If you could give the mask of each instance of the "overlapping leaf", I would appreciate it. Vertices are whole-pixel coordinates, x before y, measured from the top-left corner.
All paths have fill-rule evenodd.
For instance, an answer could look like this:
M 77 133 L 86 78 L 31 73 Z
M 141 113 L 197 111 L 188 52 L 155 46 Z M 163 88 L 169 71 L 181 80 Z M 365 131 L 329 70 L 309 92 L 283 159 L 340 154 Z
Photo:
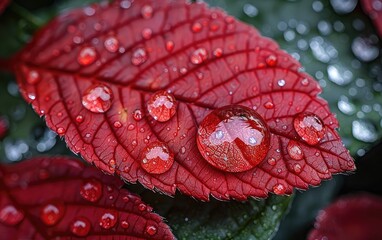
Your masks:
M 209 9 L 202 3 L 189 4 L 182 1 L 139 1 L 131 2 L 127 0 L 93 6 L 65 13 L 48 24 L 20 54 L 16 62 L 15 70 L 22 94 L 40 116 L 45 116 L 48 126 L 64 137 L 70 149 L 106 172 L 119 174 L 130 183 L 138 181 L 148 188 L 155 189 L 173 195 L 176 189 L 200 199 L 208 199 L 210 194 L 219 199 L 245 199 L 249 196 L 266 197 L 271 192 L 290 194 L 294 187 L 305 189 L 310 185 L 319 185 L 322 179 L 328 179 L 335 173 L 354 170 L 354 164 L 335 130 L 338 126 L 337 120 L 330 112 L 326 102 L 316 96 L 321 92 L 318 84 L 308 75 L 300 71 L 300 64 L 279 48 L 275 42 L 261 36 L 254 28 L 240 22 L 217 9 Z M 262 163 L 253 169 L 242 173 L 229 173 L 218 170 L 208 164 L 201 156 L 196 146 L 196 133 L 198 125 L 211 110 L 231 104 L 239 104 L 253 108 L 266 120 L 271 132 L 271 146 L 267 156 Z M 147 143 L 158 140 L 165 142 L 176 159 L 170 170 L 162 174 L 150 174 L 143 170 L 139 162 L 143 150 Z M 293 128 L 293 118 L 300 112 L 312 112 L 321 118 L 326 127 L 325 136 L 318 145 L 310 145 L 301 140 Z M 159 90 L 169 90 L 178 101 L 178 107 L 174 117 L 165 123 L 156 121 L 147 113 L 146 104 L 154 92 Z M 103 113 L 92 113 L 82 105 L 82 98 L 88 88 L 96 83 L 108 86 L 113 94 L 111 109 Z M 290 140 L 298 141 L 305 157 L 301 160 L 294 160 L 287 154 L 287 146 Z M 81 65 L 77 60 L 83 48 L 90 48 L 96 52 L 94 62 Z M 199 48 L 205 49 L 208 56 L 201 64 L 196 64 L 189 58 Z M 117 40 L 119 49 L 106 50 L 105 41 L 111 36 Z M 133 118 L 136 109 L 142 111 L 143 119 L 138 121 Z M 146 56 L 137 58 L 136 50 L 145 50 Z
M 380 37 L 382 36 L 382 1 L 378 0 L 361 0 L 361 4 L 364 10 L 369 16 L 371 18 Z
M 369 239 L 382 239 L 382 234 L 379 228 L 380 228 L 382 221 L 381 217 L 382 211 L 382 198 L 370 195 L 360 195 L 356 196 L 349 196 L 341 199 L 331 205 L 321 212 L 319 214 L 316 219 L 315 228 L 310 234 L 308 240 L 329 239 L 350 239 L 354 240 Z
M 57 238 L 66 239 L 78 237 L 85 237 L 111 239 L 117 238 L 140 239 L 174 239 L 169 227 L 163 223 L 161 217 L 151 212 L 151 207 L 143 203 L 139 197 L 121 188 L 123 182 L 103 174 L 91 167 L 85 167 L 79 160 L 66 158 L 47 158 L 42 157 L 12 165 L 0 165 L 0 235 L 9 239 L 48 239 Z

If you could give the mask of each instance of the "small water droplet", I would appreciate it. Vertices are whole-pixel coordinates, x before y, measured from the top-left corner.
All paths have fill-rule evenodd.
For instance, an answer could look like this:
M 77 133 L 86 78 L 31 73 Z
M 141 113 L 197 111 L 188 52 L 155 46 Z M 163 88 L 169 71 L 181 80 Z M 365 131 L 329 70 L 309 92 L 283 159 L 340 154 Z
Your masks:
M 197 48 L 191 55 L 190 60 L 193 64 L 197 65 L 202 63 L 207 60 L 208 56 L 207 50 L 204 48 Z
M 326 132 L 324 123 L 322 121 L 318 116 L 312 113 L 306 112 L 299 114 L 295 116 L 293 124 L 294 128 L 297 133 L 301 138 L 304 141 L 311 145 L 314 145 L 320 142 L 324 136 Z
M 114 53 L 118 51 L 119 49 L 119 41 L 113 36 L 108 37 L 104 42 L 104 45 L 107 51 L 112 52 L 110 53 Z
M 138 205 L 138 209 L 141 211 L 146 211 L 147 210 L 147 206 L 143 203 L 142 203 Z
M 57 133 L 60 135 L 65 134 L 66 130 L 64 129 L 66 128 L 61 127 L 57 128 Z
M 41 208 L 40 217 L 41 219 L 44 223 L 45 224 L 49 226 L 52 226 L 59 222 L 62 218 L 64 216 L 65 208 L 64 204 L 58 201 L 53 201 L 43 206 L 42 210 Z
M 147 226 L 146 229 L 146 233 L 151 236 L 155 235 L 157 232 L 157 228 L 155 226 L 151 225 L 149 226 Z
M 88 235 L 89 232 L 91 227 L 91 223 L 90 222 L 87 218 L 83 217 L 76 217 L 72 222 L 70 226 L 70 229 L 73 234 L 80 237 L 84 237 Z
M 216 57 L 221 57 L 223 55 L 223 51 L 222 48 L 217 48 L 213 51 L 213 55 Z
M 117 128 L 121 128 L 122 127 L 122 123 L 119 121 L 115 121 L 113 124 L 114 127 Z
M 301 173 L 302 169 L 301 165 L 297 163 L 293 165 L 293 169 L 295 173 Z
M 198 22 L 196 22 L 192 24 L 191 28 L 192 32 L 197 33 L 201 31 L 202 29 L 202 24 Z
M 142 153 L 142 157 L 140 162 L 142 167 L 146 172 L 154 174 L 161 174 L 167 172 L 172 166 L 174 162 L 174 156 L 172 152 L 170 150 L 166 143 L 155 141 L 146 146 Z
M 274 166 L 276 165 L 276 159 L 272 157 L 267 160 L 267 161 L 269 165 Z
M 301 80 L 301 84 L 304 86 L 308 86 L 309 84 L 309 80 L 306 78 L 305 78 Z
M 364 119 L 360 119 L 358 120 L 354 120 L 352 123 L 352 133 L 355 138 L 361 141 L 366 142 L 375 142 L 378 138 L 378 136 L 376 128 L 373 123 L 372 123 L 368 120 Z
M 281 87 L 285 86 L 286 82 L 284 79 L 280 79 L 281 80 L 278 80 L 277 84 L 279 84 L 277 85 Z
M 93 63 L 97 58 L 97 53 L 95 49 L 96 48 L 90 47 L 85 47 L 80 50 L 80 51 L 77 58 L 78 63 L 83 66 L 87 66 Z
M 277 57 L 274 55 L 269 55 L 266 59 L 266 64 L 271 67 L 272 67 L 276 66 L 277 62 Z
M 148 55 L 145 49 L 143 48 L 137 48 L 133 53 L 131 61 L 133 65 L 138 66 L 146 62 L 148 58 Z
M 5 224 L 8 225 L 13 226 L 18 224 L 24 219 L 24 215 L 22 211 L 18 210 L 15 206 L 11 205 L 6 205 L 5 207 L 1 208 L 0 213 L 0 222 Z
M 141 10 L 141 14 L 143 18 L 148 19 L 150 19 L 151 18 L 153 14 L 153 10 L 152 6 L 146 4 L 146 5 L 143 6 Z
M 287 150 L 288 154 L 292 159 L 297 160 L 302 160 L 304 157 L 304 155 L 300 146 L 299 143 L 293 140 L 290 140 L 287 146 Z
M 94 179 L 88 179 L 90 180 L 86 180 L 81 187 L 80 191 L 80 195 L 86 200 L 90 201 L 91 202 L 96 202 L 101 198 L 102 194 L 102 185 L 98 180 Z
M 121 221 L 121 227 L 125 229 L 127 229 L 129 227 L 129 223 L 125 220 Z
M 174 96 L 166 91 L 162 90 L 153 94 L 147 104 L 147 108 L 150 115 L 156 120 L 160 122 L 165 122 L 169 120 L 175 115 L 177 107 L 177 102 Z
M 165 47 L 168 52 L 172 52 L 174 48 L 174 42 L 170 40 L 168 42 L 167 40 Z
M 274 104 L 271 102 L 269 101 L 264 103 L 264 107 L 267 109 L 273 109 L 274 108 Z
M 144 28 L 142 31 L 142 37 L 147 40 L 151 39 L 152 35 L 152 30 L 149 28 Z
M 270 133 L 262 117 L 253 110 L 249 108 L 237 105 L 232 105 L 220 108 L 213 111 L 205 117 L 198 128 L 197 141 L 197 145 L 200 152 L 206 161 L 216 168 L 229 172 L 242 172 L 251 169 L 256 166 L 264 159 L 268 152 L 270 141 Z M 234 154 L 239 152 L 242 154 Z
M 285 194 L 286 190 L 286 188 L 283 184 L 279 183 L 275 185 L 274 184 L 273 191 L 274 193 L 278 195 L 282 195 Z
M 134 109 L 133 116 L 134 120 L 139 121 L 143 118 L 143 115 L 141 110 L 140 109 L 136 109 L 135 111 Z
M 101 227 L 105 229 L 109 229 L 115 226 L 118 220 L 118 212 L 114 211 L 109 211 L 111 212 L 106 212 L 101 216 L 99 224 L 100 226 Z
M 39 72 L 35 70 L 32 70 L 28 72 L 26 78 L 27 83 L 28 83 L 32 85 L 33 85 L 39 82 L 40 80 L 40 76 Z
M 96 84 L 89 87 L 84 93 L 82 99 L 82 105 L 87 109 L 92 112 L 99 113 L 103 113 L 110 109 L 112 102 L 113 96 L 112 91 L 108 86 L 100 84 Z

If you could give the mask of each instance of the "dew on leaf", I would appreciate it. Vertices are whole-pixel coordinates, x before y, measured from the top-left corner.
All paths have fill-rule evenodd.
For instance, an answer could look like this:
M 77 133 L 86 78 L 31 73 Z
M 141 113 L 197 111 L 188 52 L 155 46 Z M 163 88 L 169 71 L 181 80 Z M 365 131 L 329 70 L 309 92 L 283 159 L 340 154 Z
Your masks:
M 95 49 L 96 48 L 90 47 L 83 47 L 78 54 L 77 60 L 79 64 L 83 66 L 87 66 L 93 63 L 97 58 L 97 53 Z
M 302 169 L 301 165 L 297 163 L 293 165 L 293 169 L 295 173 L 301 173 Z
M 66 130 L 64 129 L 66 128 L 60 127 L 57 128 L 57 133 L 60 135 L 65 134 Z
M 40 212 L 40 217 L 44 224 L 49 225 L 47 226 L 52 226 L 58 223 L 63 217 L 65 212 L 65 208 L 64 204 L 58 201 L 52 201 L 52 202 L 45 204 L 42 208 Z
M 99 200 L 101 198 L 102 194 L 102 185 L 98 180 L 94 179 L 87 179 L 83 184 L 80 189 L 80 195 L 86 200 L 91 202 L 95 202 Z
M 138 209 L 141 211 L 145 211 L 147 208 L 146 204 L 142 203 L 141 202 L 138 206 Z
M 82 123 L 84 119 L 85 118 L 81 115 L 77 115 L 79 116 L 76 116 L 75 121 L 78 123 Z
M 139 48 L 135 50 L 132 55 L 131 61 L 133 65 L 138 66 L 146 62 L 148 58 L 148 54 L 146 50 L 143 48 Z
M 358 37 L 354 39 L 351 46 L 353 54 L 360 60 L 365 62 L 369 62 L 375 60 L 379 55 L 378 40 L 379 39 L 375 36 L 367 38 L 359 37 Z
M 26 79 L 27 83 L 31 84 L 32 85 L 33 85 L 39 82 L 40 80 L 40 76 L 39 72 L 35 70 L 32 70 L 28 72 L 27 75 Z
M 216 57 L 221 57 L 223 54 L 223 52 L 222 48 L 216 48 L 215 50 L 214 48 L 213 55 Z
M 115 121 L 113 124 L 114 127 L 117 128 L 121 128 L 122 127 L 122 123 L 119 121 Z
M 113 36 L 108 37 L 104 42 L 104 45 L 107 51 L 112 52 L 110 53 L 114 53 L 118 51 L 119 49 L 119 41 Z
M 357 139 L 364 142 L 375 142 L 378 138 L 377 130 L 376 129 L 374 125 L 368 120 L 364 119 L 360 119 L 358 120 L 354 120 L 352 123 L 352 135 Z
M 277 85 L 281 87 L 285 86 L 286 82 L 284 79 L 280 79 L 279 81 L 278 79 Z
M 129 225 L 128 221 L 124 220 L 122 222 L 121 220 L 121 224 L 120 222 L 122 228 L 126 229 L 130 226 Z
M 287 150 L 288 154 L 292 159 L 297 160 L 302 160 L 304 157 L 304 155 L 300 146 L 299 143 L 293 140 L 290 140 L 287 146 Z
M 143 6 L 141 10 L 141 14 L 143 18 L 148 19 L 150 19 L 151 18 L 153 14 L 153 10 L 152 6 L 146 4 L 146 5 Z
M 157 141 L 155 141 L 146 146 L 142 153 L 140 163 L 142 167 L 146 172 L 154 174 L 161 174 L 167 172 L 172 166 L 174 162 L 174 155 L 169 148 L 166 143 Z
M 105 229 L 109 229 L 115 226 L 118 220 L 118 212 L 114 211 L 109 211 L 111 212 L 105 212 L 101 217 L 99 223 L 100 227 L 101 227 Z
M 157 232 L 157 228 L 155 226 L 151 225 L 149 226 L 147 226 L 146 229 L 146 233 L 151 236 L 155 235 Z
M 297 133 L 301 138 L 304 141 L 311 145 L 315 145 L 321 141 L 325 134 L 325 126 L 321 119 L 316 115 L 312 113 L 306 112 L 297 115 L 294 119 L 293 124 L 294 128 Z
M 341 95 L 339 99 L 337 105 L 339 110 L 343 113 L 347 115 L 351 115 L 355 113 L 356 109 L 355 105 L 351 102 L 350 101 L 345 95 Z
M 198 65 L 202 63 L 207 60 L 208 56 L 207 50 L 204 48 L 198 48 L 191 54 L 190 59 L 191 63 Z
M 267 109 L 273 109 L 274 108 L 274 104 L 272 102 L 268 101 L 264 103 L 264 107 Z
M 86 218 L 81 216 L 76 218 L 72 221 L 72 222 L 70 226 L 70 231 L 75 235 L 80 237 L 84 237 L 87 236 L 91 228 L 91 224 L 89 220 Z
M 272 67 L 276 66 L 278 58 L 277 60 L 277 57 L 274 55 L 270 55 L 266 58 L 265 62 L 266 60 L 266 64 L 270 67 Z
M 100 84 L 96 84 L 91 86 L 84 92 L 82 99 L 82 105 L 87 109 L 92 112 L 97 113 L 103 113 L 110 109 L 112 102 L 113 96 L 112 91 L 108 86 Z
M 165 47 L 168 52 L 172 52 L 174 48 L 174 42 L 170 40 L 166 42 Z
M 191 28 L 192 32 L 197 33 L 201 31 L 202 29 L 202 24 L 198 22 L 196 22 L 192 24 Z
M 140 109 L 136 109 L 135 111 L 134 109 L 133 116 L 134 120 L 139 121 L 143 118 L 143 115 L 141 110 Z
M 13 226 L 19 224 L 24 218 L 24 213 L 16 208 L 15 206 L 11 205 L 7 205 L 3 207 L 2 207 L 0 211 L 0 222 L 5 224 L 8 225 Z
M 174 96 L 166 91 L 162 90 L 160 90 L 152 95 L 150 99 L 147 104 L 147 109 L 150 115 L 156 120 L 160 122 L 165 122 L 169 120 L 175 115 L 177 108 L 177 102 Z
M 269 157 L 267 161 L 269 165 L 274 166 L 276 165 L 276 159 L 272 157 L 270 157 L 270 159 Z
M 141 33 L 143 38 L 147 40 L 149 40 L 152 36 L 152 30 L 149 28 L 145 28 L 141 31 L 143 32 Z
M 283 184 L 279 183 L 273 186 L 273 192 L 278 195 L 282 195 L 285 194 L 286 190 L 286 188 Z
M 220 108 L 213 111 L 206 116 L 201 123 L 198 130 L 197 141 L 197 145 L 200 152 L 204 158 L 208 162 L 213 166 L 219 169 L 230 172 L 242 172 L 251 169 L 256 166 L 264 159 L 268 152 L 270 141 L 270 134 L 267 125 L 259 114 L 251 109 L 243 106 L 235 105 L 231 105 Z

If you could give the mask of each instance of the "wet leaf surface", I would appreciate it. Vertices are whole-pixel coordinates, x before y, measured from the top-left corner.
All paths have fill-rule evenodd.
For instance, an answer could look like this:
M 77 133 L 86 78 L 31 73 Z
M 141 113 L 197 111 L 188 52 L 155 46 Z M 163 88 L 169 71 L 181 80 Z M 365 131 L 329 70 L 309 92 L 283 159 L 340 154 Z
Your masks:
M 219 199 L 245 199 L 249 196 L 264 197 L 270 192 L 278 194 L 290 194 L 294 186 L 305 190 L 310 185 L 318 185 L 322 179 L 329 179 L 332 173 L 354 170 L 354 163 L 335 130 L 338 126 L 325 101 L 318 97 L 321 88 L 310 76 L 301 71 L 299 63 L 279 48 L 272 40 L 261 37 L 256 30 L 215 9 L 211 10 L 200 4 L 186 4 L 179 2 L 169 5 L 148 1 L 125 5 L 127 1 L 117 1 L 110 5 L 96 5 L 64 14 L 45 27 L 21 53 L 16 66 L 16 73 L 23 97 L 31 104 L 39 115 L 44 116 L 49 127 L 65 138 L 69 148 L 108 173 L 117 173 L 130 182 L 138 181 L 150 189 L 157 189 L 168 194 L 174 194 L 176 188 L 185 193 L 200 199 L 208 199 L 210 194 Z M 198 125 L 213 110 L 230 104 L 240 104 L 254 109 L 265 121 L 269 128 L 271 143 L 267 156 L 259 165 L 248 171 L 237 173 L 224 172 L 213 167 L 200 155 L 195 143 Z M 175 115 L 165 122 L 157 121 L 146 108 L 150 97 L 159 90 L 166 90 L 174 96 L 178 103 Z M 165 142 L 170 152 L 163 155 L 163 149 L 155 149 L 155 162 L 174 154 L 174 165 L 163 174 L 150 174 L 141 167 L 148 159 L 141 154 L 148 143 Z M 295 116 L 299 114 L 314 114 L 322 123 L 315 124 L 304 119 L 301 126 L 318 130 L 324 128 L 325 134 L 316 145 L 307 142 L 301 134 L 294 129 Z M 121 13 L 121 18 L 111 18 Z M 248 145 L 257 142 L 250 139 Z M 55 34 L 51 34 L 51 29 L 56 29 Z M 131 33 L 135 38 L 126 38 Z M 163 103 L 162 110 L 169 106 Z M 179 10 L 186 13 L 179 16 Z M 118 48 L 118 53 L 111 49 Z M 142 119 L 133 117 L 141 115 Z
M 354 240 L 369 239 L 380 239 L 382 235 L 380 228 L 382 221 L 380 217 L 382 213 L 382 198 L 371 195 L 363 194 L 363 195 L 343 197 L 319 213 L 319 214 L 316 218 L 315 228 L 309 235 L 308 239 L 311 240 L 327 238 L 328 239 L 350 239 Z
M 141 201 L 137 195 L 131 193 L 125 189 L 121 189 L 123 182 L 112 177 L 104 175 L 92 167 L 87 167 L 77 159 L 42 157 L 23 161 L 17 164 L 0 166 L 1 183 L 0 206 L 0 234 L 9 238 L 28 239 L 37 239 L 58 238 L 67 239 L 77 237 L 86 237 L 112 239 L 116 237 L 127 237 L 131 239 L 174 239 L 169 227 L 163 222 L 161 217 L 151 212 L 152 208 Z

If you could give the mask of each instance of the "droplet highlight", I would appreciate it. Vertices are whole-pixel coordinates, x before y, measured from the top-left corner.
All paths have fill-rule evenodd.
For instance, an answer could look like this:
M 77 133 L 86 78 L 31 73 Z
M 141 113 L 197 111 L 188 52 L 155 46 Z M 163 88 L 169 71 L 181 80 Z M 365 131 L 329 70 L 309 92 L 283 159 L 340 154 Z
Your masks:
M 150 115 L 156 120 L 160 122 L 165 122 L 169 120 L 175 115 L 177 108 L 177 102 L 174 96 L 166 91 L 158 91 L 152 95 L 147 105 L 147 109 Z
M 151 143 L 143 150 L 142 155 L 140 162 L 141 166 L 146 172 L 154 174 L 161 174 L 167 172 L 172 166 L 174 162 L 174 155 L 170 150 L 167 144 L 159 141 L 156 141 Z
M 97 113 L 103 113 L 110 109 L 112 102 L 113 96 L 112 91 L 108 86 L 100 84 L 99 84 L 89 87 L 84 93 L 82 99 L 82 105 L 87 109 L 92 112 Z
M 236 105 L 230 105 L 214 110 L 203 119 L 198 129 L 197 138 L 197 145 L 200 152 L 206 161 L 216 168 L 229 172 L 242 172 L 253 168 L 259 164 L 265 157 L 269 151 L 270 141 L 270 133 L 266 124 L 262 117 L 255 111 L 247 107 Z

